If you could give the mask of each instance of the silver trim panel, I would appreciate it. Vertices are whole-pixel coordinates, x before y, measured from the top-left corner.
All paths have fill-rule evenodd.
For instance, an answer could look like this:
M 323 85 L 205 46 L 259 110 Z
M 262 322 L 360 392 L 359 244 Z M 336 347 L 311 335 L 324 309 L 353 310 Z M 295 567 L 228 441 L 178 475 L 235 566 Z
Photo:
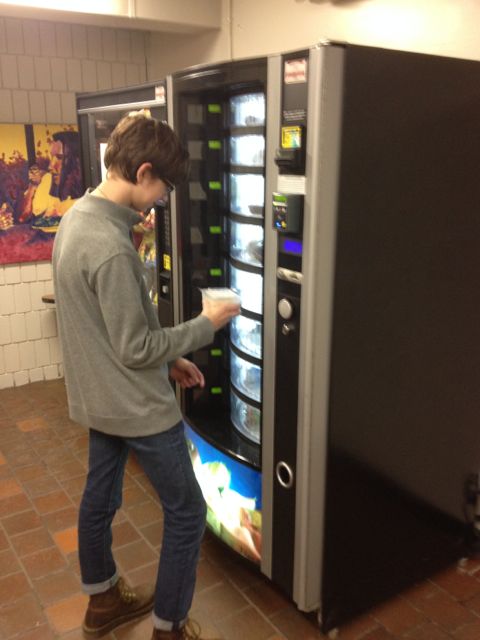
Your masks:
M 274 161 L 280 127 L 280 115 L 278 106 L 281 99 L 281 56 L 268 57 L 268 74 L 266 100 L 267 113 L 266 146 L 265 216 L 264 257 L 264 283 L 269 286 L 264 286 L 264 325 L 263 370 L 262 441 L 262 547 L 261 570 L 270 579 L 272 575 L 273 504 L 273 493 L 275 472 L 274 465 L 274 405 L 273 400 L 275 396 L 276 326 L 277 317 L 276 278 L 278 233 L 273 227 L 271 197 L 276 188 L 278 169 Z
M 305 198 L 302 302 L 300 326 L 299 404 L 298 423 L 296 495 L 295 551 L 293 598 L 299 608 L 307 612 L 321 608 L 326 468 L 330 360 L 337 204 L 339 171 L 344 51 L 342 47 L 328 45 L 310 49 L 309 76 L 307 158 L 306 174 L 309 187 Z

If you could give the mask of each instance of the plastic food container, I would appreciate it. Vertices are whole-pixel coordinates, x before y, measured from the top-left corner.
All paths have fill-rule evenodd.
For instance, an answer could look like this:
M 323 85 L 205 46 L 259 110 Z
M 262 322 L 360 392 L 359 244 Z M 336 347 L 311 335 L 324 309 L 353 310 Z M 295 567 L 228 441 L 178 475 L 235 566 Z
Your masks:
M 241 300 L 239 295 L 236 292 L 229 288 L 220 288 L 209 288 L 201 289 L 202 299 L 206 298 L 212 301 L 216 301 L 229 302 L 237 304 L 241 304 Z

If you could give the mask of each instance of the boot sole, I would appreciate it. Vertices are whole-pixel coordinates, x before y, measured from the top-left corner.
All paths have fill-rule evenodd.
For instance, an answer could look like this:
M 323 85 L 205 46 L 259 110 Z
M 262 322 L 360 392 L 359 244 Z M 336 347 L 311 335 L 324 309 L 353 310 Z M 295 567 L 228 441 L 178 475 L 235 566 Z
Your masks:
M 91 628 L 82 623 L 82 631 L 90 637 L 99 637 L 107 633 L 115 628 L 135 619 L 143 616 L 152 611 L 154 603 L 152 602 L 141 608 L 119 617 L 100 627 Z

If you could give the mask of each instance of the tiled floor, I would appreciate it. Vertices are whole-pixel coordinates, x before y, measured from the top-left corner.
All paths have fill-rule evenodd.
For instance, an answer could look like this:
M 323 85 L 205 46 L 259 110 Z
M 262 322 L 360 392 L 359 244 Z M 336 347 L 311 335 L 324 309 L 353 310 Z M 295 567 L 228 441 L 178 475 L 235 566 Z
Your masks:
M 76 523 L 77 509 L 84 482 L 87 453 L 87 438 L 84 430 L 68 420 L 63 381 L 59 380 L 0 391 L 0 639 L 5 640 L 49 640 L 56 638 L 76 640 L 82 637 L 80 626 L 87 599 L 80 591 L 77 555 Z M 310 640 L 323 637 L 316 627 L 313 617 L 304 616 L 261 576 L 249 568 L 207 533 L 203 544 L 192 616 L 202 624 L 206 637 L 217 637 L 226 640 Z M 418 585 L 339 630 L 337 637 L 343 640 L 446 640 L 480 640 L 480 558 L 470 560 Z M 161 540 L 162 512 L 141 469 L 132 459 L 128 464 L 125 481 L 123 505 L 114 523 L 114 543 L 118 566 L 131 584 L 154 579 Z M 119 628 L 108 636 L 109 640 L 150 640 L 151 620 L 147 618 Z

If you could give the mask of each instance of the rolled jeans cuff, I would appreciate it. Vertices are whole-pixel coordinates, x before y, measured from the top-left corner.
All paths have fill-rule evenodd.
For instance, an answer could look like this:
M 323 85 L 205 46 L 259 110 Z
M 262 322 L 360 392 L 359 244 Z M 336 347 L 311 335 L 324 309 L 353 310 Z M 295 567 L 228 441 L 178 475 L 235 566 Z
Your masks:
M 86 584 L 82 583 L 82 591 L 88 595 L 94 595 L 102 593 L 107 591 L 118 583 L 119 576 L 117 572 L 109 579 L 103 582 L 94 584 Z
M 180 622 L 176 623 L 159 618 L 154 612 L 152 612 L 153 624 L 154 628 L 164 631 L 168 631 L 177 630 L 181 628 L 186 624 L 187 620 L 186 618 Z

